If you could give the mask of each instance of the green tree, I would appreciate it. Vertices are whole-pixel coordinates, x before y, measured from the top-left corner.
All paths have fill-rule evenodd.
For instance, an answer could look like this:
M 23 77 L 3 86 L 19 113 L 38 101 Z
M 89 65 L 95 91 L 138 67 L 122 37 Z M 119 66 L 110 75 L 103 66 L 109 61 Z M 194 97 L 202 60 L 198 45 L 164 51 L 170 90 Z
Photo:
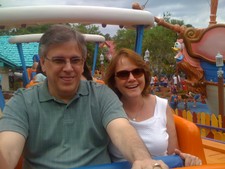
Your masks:
M 72 27 L 82 33 L 89 34 L 97 34 L 102 35 L 102 34 L 99 29 L 99 26 L 93 25 L 78 24 L 71 24 Z
M 143 47 L 144 51 L 148 49 L 150 52 L 150 62 L 151 68 L 152 70 L 157 72 L 158 73 L 160 72 L 166 74 L 170 74 L 172 70 L 170 70 L 171 66 L 169 66 L 175 64 L 174 53 L 171 48 L 172 47 L 174 46 L 174 42 L 176 41 L 177 37 L 176 33 L 172 31 L 160 26 L 159 26 L 154 27 L 154 28 L 146 30 L 144 36 L 143 43 Z
M 145 30 L 144 33 L 142 48 L 143 49 L 142 53 L 142 57 L 144 54 L 146 49 L 147 51 L 147 48 L 150 52 L 150 61 L 151 69 L 157 73 L 170 74 L 174 73 L 174 66 L 176 63 L 174 57 L 176 54 L 172 49 L 173 46 L 176 41 L 178 36 L 177 36 L 176 32 L 173 31 L 161 26 L 155 26 L 155 27 L 148 29 Z M 134 49 L 136 34 L 135 30 L 121 29 L 119 29 L 113 39 L 116 45 L 116 50 L 125 47 L 125 48 Z M 171 19 L 171 15 L 169 12 L 165 12 L 163 16 L 164 16 L 164 20 L 170 23 L 175 24 L 184 25 L 184 21 L 181 20 Z
M 99 27 L 100 26 L 92 25 L 76 24 L 72 24 L 71 26 L 76 30 L 84 34 L 91 34 L 104 35 L 100 32 Z M 86 61 L 88 66 L 92 68 L 93 63 L 93 59 L 95 47 L 95 43 L 87 43 L 87 48 L 88 54 L 87 52 L 87 57 Z M 99 48 L 98 56 L 96 64 L 96 68 L 99 69 L 100 67 L 100 65 L 99 56 L 103 49 L 101 49 Z
M 111 40 L 111 37 L 109 33 L 108 33 L 104 35 L 106 40 Z
M 6 30 L 4 30 L 0 31 L 0 35 L 22 35 L 27 34 L 42 33 L 44 32 L 49 28 L 50 24 L 45 24 L 47 25 L 41 25 L 31 26 L 19 28 L 14 28 Z
M 121 48 L 128 48 L 133 50 L 135 46 L 136 32 L 135 30 L 123 29 L 119 29 L 116 34 L 113 38 L 114 42 L 116 45 L 116 50 L 120 49 Z

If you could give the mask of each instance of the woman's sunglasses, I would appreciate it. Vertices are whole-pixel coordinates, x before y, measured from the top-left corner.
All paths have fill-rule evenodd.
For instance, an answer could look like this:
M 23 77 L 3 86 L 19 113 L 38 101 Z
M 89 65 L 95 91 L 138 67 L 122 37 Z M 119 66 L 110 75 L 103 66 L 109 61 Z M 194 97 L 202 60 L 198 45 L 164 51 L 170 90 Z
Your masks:
M 126 70 L 124 70 L 120 71 L 115 73 L 115 76 L 120 79 L 123 80 L 127 80 L 129 77 L 131 72 L 135 79 L 136 78 L 140 78 L 144 73 L 145 72 L 144 69 L 140 68 L 137 68 L 130 71 Z

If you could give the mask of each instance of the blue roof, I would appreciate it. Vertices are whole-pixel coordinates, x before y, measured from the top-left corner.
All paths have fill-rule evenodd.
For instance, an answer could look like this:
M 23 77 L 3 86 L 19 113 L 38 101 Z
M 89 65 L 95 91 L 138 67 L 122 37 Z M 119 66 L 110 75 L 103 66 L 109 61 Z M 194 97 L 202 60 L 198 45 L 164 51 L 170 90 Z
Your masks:
M 8 62 L 17 67 L 22 67 L 22 65 L 17 47 L 17 45 L 15 44 L 10 44 L 8 41 L 8 39 L 11 37 L 9 36 L 0 36 L 0 61 L 4 61 Z M 36 42 L 31 42 L 33 43 L 23 43 L 22 45 L 25 62 L 28 67 L 32 66 L 33 62 L 33 56 L 36 54 L 38 54 L 38 45 L 40 45 Z

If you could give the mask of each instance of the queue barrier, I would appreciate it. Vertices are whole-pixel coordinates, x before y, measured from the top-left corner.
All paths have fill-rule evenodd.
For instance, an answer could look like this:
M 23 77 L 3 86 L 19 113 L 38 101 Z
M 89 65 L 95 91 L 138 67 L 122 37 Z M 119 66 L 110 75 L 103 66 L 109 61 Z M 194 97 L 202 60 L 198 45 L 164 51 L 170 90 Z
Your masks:
M 217 115 L 213 113 L 210 114 L 205 112 L 193 112 L 184 110 L 180 110 L 176 109 L 175 112 L 175 114 L 196 124 L 200 129 L 201 136 L 213 139 L 216 141 L 223 141 L 221 142 L 225 143 L 225 129 L 224 131 L 225 125 L 225 116 Z

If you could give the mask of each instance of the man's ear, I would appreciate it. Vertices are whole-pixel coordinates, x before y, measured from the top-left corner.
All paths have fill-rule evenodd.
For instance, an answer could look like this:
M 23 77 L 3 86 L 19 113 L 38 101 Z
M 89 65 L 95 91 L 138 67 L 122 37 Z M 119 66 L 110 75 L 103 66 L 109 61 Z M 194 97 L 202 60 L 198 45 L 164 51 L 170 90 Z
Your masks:
M 84 71 L 84 64 L 83 62 L 82 69 L 82 75 Z
M 40 57 L 40 62 L 42 71 L 45 72 L 46 70 L 45 60 L 44 57 Z

